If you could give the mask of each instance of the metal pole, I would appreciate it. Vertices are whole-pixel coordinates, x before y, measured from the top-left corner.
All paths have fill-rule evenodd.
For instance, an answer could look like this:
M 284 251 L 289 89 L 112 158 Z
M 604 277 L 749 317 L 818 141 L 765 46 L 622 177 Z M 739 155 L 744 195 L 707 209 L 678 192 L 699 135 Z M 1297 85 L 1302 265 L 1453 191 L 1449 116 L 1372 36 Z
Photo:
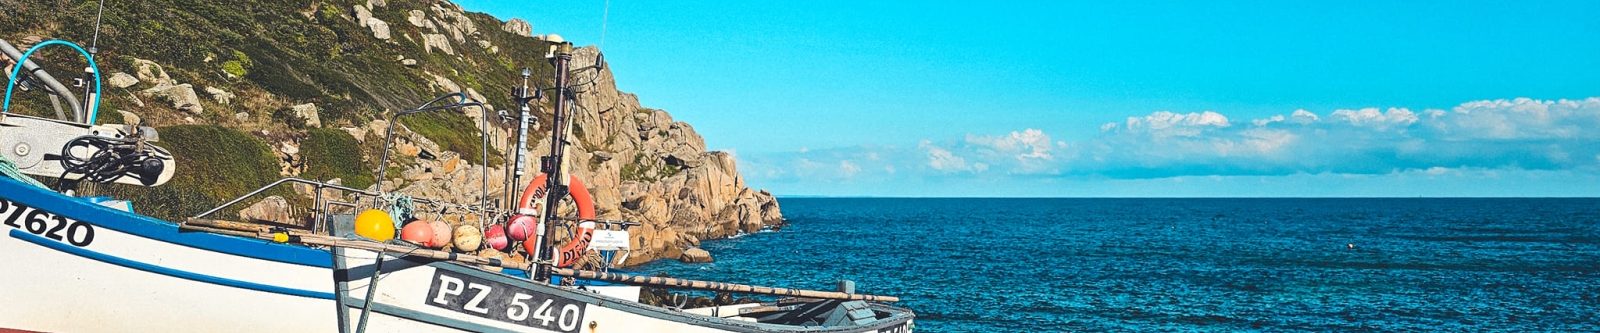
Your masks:
M 37 79 L 37 82 L 43 83 L 46 89 L 55 94 L 61 95 L 72 110 L 75 115 L 86 112 L 86 108 L 81 103 L 73 92 L 57 80 L 41 67 L 32 61 L 19 61 L 15 66 L 20 66 L 27 73 Z M 4 54 L 15 61 L 23 56 L 22 52 L 5 40 L 0 39 L 0 53 Z M 77 121 L 81 121 L 76 119 L 66 119 L 60 115 L 57 116 L 62 120 Z M 21 80 L 20 76 L 17 80 Z
M 536 249 L 538 253 L 536 263 L 548 263 L 551 257 L 550 251 L 546 251 L 550 237 L 548 233 L 555 228 L 548 228 L 548 223 L 555 220 L 560 199 L 566 195 L 565 183 L 567 175 L 563 174 L 564 155 L 570 120 L 567 115 L 569 99 L 568 72 L 572 58 L 570 43 L 562 43 L 557 45 L 558 50 L 552 60 L 555 68 L 555 96 L 553 118 L 551 126 L 552 136 L 548 162 L 542 166 L 547 176 L 545 185 L 547 192 L 536 232 L 538 236 Z M 534 278 L 541 282 L 549 280 L 549 264 L 538 264 Z
M 522 73 L 523 79 L 523 84 L 520 95 L 516 97 L 519 103 L 520 113 L 518 119 L 518 129 L 516 137 L 515 152 L 515 161 L 510 182 L 511 185 L 521 184 L 520 180 L 525 173 L 525 169 L 527 154 L 527 143 L 528 125 L 532 117 L 529 102 L 528 80 L 532 73 L 530 69 L 524 69 Z M 511 188 L 507 188 L 508 193 Z
M 374 298 L 377 285 L 382 269 L 382 265 L 384 261 L 385 251 L 380 250 L 377 255 L 373 276 L 369 279 L 369 283 L 367 287 L 367 292 L 363 304 L 358 326 L 356 330 L 357 333 L 365 333 L 371 306 L 375 302 Z

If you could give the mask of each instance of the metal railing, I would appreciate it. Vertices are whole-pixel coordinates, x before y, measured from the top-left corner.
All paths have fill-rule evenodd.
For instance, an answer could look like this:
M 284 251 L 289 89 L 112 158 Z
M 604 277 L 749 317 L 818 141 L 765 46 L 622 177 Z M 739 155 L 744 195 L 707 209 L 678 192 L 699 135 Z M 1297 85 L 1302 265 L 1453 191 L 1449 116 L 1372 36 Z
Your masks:
M 332 235 L 331 228 L 327 222 L 328 210 L 329 206 L 360 207 L 359 202 L 366 200 L 383 201 L 382 193 L 300 178 L 289 177 L 281 179 L 250 192 L 197 215 L 192 218 L 204 218 L 261 194 L 284 184 L 303 184 L 313 186 L 312 231 L 319 234 Z M 481 205 L 467 205 L 426 198 L 411 198 L 413 203 L 432 207 L 436 209 L 454 209 L 489 216 L 501 216 L 507 213 L 499 209 Z M 340 197 L 347 195 L 356 195 L 356 202 L 346 202 L 329 200 L 328 190 L 335 190 Z

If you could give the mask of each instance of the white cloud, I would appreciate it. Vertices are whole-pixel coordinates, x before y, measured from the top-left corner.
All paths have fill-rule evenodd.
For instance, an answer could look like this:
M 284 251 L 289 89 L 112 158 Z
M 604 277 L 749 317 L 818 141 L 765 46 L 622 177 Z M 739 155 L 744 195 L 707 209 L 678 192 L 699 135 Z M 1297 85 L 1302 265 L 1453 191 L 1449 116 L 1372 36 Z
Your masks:
M 973 145 L 991 150 L 998 154 L 1012 157 L 1020 161 L 1024 161 L 1032 159 L 1051 160 L 1051 137 L 1040 130 L 1030 128 L 1020 131 L 1014 131 L 1005 136 L 993 136 L 967 135 L 966 142 Z
M 951 172 L 966 171 L 970 169 L 965 159 L 955 155 L 950 151 L 934 145 L 928 140 L 923 140 L 919 145 L 920 148 L 926 151 L 928 160 L 927 164 L 931 169 L 947 172 Z
M 1252 121 L 1252 124 L 1258 127 L 1265 126 L 1269 124 L 1286 121 L 1284 115 L 1275 115 L 1265 119 L 1256 119 Z
M 1332 119 L 1358 126 L 1365 126 L 1378 128 L 1403 127 L 1416 123 L 1419 119 L 1416 114 L 1405 108 L 1391 108 L 1384 112 L 1379 112 L 1379 108 L 1365 108 L 1358 110 L 1343 109 L 1334 111 L 1331 115 Z
M 853 177 L 861 171 L 861 168 L 853 162 L 848 160 L 844 160 L 839 162 L 838 170 L 840 174 L 846 177 Z
M 1297 109 L 1291 114 L 1290 119 L 1291 122 L 1299 124 L 1308 124 L 1318 122 L 1321 118 L 1314 113 L 1303 109 Z
M 1440 130 L 1456 138 L 1529 139 L 1567 139 L 1600 137 L 1600 102 L 1600 98 L 1591 98 L 1580 100 L 1537 100 L 1525 98 L 1489 100 L 1464 103 L 1440 117 L 1443 121 L 1437 124 Z
M 789 177 L 819 177 L 820 173 L 855 176 L 857 180 L 878 177 L 949 177 L 955 174 L 1007 177 L 1103 176 L 1113 178 L 1160 178 L 1194 176 L 1263 176 L 1305 174 L 1372 175 L 1403 173 L 1425 176 L 1451 176 L 1455 170 L 1488 170 L 1473 174 L 1493 178 L 1495 170 L 1575 170 L 1600 174 L 1600 97 L 1577 100 L 1541 100 L 1525 99 L 1472 101 L 1447 109 L 1427 109 L 1419 113 L 1403 108 L 1339 109 L 1323 115 L 1303 109 L 1252 119 L 1248 126 L 1233 126 L 1226 114 L 1210 111 L 1184 114 L 1161 111 L 1099 126 L 1099 132 L 1083 139 L 1057 141 L 1037 127 L 997 133 L 970 133 L 958 138 L 920 141 L 914 148 L 867 146 L 814 150 L 801 154 L 790 151 L 779 157 L 763 154 L 755 163 L 781 172 L 764 172 Z
M 1197 136 L 1209 129 L 1224 128 L 1231 126 L 1228 118 L 1222 114 L 1211 111 L 1181 114 L 1167 111 L 1158 111 L 1142 117 L 1130 117 L 1126 119 L 1124 127 L 1127 132 L 1138 133 L 1145 133 L 1158 137 L 1183 136 Z

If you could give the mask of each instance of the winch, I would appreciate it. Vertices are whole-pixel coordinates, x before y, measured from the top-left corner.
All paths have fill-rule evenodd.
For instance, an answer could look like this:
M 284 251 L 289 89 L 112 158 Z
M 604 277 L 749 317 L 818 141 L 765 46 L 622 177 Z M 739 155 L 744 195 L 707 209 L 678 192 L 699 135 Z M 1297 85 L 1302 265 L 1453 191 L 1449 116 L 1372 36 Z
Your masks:
M 21 172 L 31 175 L 55 178 L 70 182 L 85 181 L 150 186 L 158 186 L 170 180 L 176 171 L 173 156 L 165 149 L 148 143 L 158 141 L 158 134 L 153 128 L 130 125 L 94 125 L 15 114 L 0 114 L 0 156 L 13 161 Z

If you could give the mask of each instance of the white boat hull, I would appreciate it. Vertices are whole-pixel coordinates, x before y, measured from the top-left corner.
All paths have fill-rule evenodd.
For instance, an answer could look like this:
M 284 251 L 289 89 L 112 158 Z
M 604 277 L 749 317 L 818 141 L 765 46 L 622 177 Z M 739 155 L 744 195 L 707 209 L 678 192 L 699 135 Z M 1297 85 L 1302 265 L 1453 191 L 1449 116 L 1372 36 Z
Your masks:
M 327 250 L 198 232 L 179 232 L 174 224 L 108 208 L 0 178 L 0 267 L 0 329 L 51 332 L 168 332 L 191 331 L 268 332 L 355 332 L 363 312 L 364 301 L 377 253 L 347 249 Z M 643 305 L 631 300 L 545 284 L 451 263 L 385 256 L 366 326 L 366 332 L 516 331 L 529 332 L 911 332 L 911 312 L 900 309 L 864 325 L 807 327 L 756 323 L 735 318 L 721 318 Z

